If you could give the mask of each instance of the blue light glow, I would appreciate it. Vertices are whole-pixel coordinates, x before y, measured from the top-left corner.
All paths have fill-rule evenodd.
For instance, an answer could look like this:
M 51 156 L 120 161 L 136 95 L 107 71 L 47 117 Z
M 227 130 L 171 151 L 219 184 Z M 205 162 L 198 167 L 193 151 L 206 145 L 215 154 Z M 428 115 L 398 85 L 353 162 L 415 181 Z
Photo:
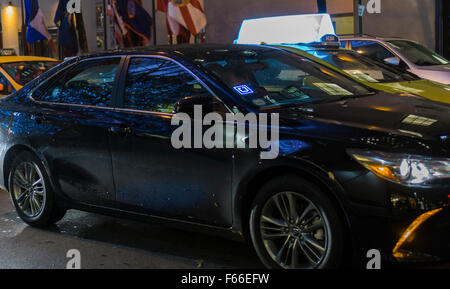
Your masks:
M 303 15 L 297 15 L 273 17 L 243 20 L 238 38 L 234 43 L 241 44 L 286 44 L 303 43 L 320 42 L 323 36 L 329 34 L 336 34 L 329 14 L 307 14 Z
M 246 95 L 253 94 L 254 92 L 251 88 L 246 85 L 241 85 L 237 86 L 234 86 L 233 89 L 239 93 L 241 95 Z

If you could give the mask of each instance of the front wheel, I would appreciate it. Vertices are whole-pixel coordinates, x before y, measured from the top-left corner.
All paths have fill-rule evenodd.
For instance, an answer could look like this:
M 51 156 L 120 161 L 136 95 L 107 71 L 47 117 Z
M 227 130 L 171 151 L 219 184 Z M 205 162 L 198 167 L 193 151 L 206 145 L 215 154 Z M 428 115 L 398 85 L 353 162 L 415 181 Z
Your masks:
M 36 156 L 29 152 L 22 152 L 13 161 L 9 175 L 9 191 L 17 212 L 21 219 L 31 226 L 40 227 L 45 227 L 58 221 L 64 217 L 66 210 L 56 206 L 54 198 L 54 193 L 50 185 L 49 179 L 40 160 Z
M 272 180 L 261 189 L 253 203 L 250 218 L 250 231 L 253 244 L 259 257 L 266 267 L 277 269 L 318 269 L 335 268 L 341 266 L 344 247 L 344 232 L 342 223 L 335 207 L 326 194 L 313 184 L 295 176 L 287 176 Z

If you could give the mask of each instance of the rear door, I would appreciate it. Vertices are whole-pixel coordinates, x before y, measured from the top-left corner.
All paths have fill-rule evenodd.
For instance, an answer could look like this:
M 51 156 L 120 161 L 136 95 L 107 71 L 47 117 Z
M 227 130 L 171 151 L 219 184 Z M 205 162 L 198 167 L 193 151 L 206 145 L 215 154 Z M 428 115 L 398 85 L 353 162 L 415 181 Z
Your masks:
M 34 92 L 32 96 L 35 102 L 35 106 L 28 120 L 34 128 L 29 138 L 33 146 L 44 155 L 49 166 L 56 187 L 68 198 L 75 201 L 94 205 L 113 206 L 115 195 L 112 174 L 111 157 L 108 139 L 108 130 L 111 126 L 113 109 L 113 92 L 116 85 L 116 77 L 122 57 L 109 57 L 81 62 L 70 68 L 43 87 Z

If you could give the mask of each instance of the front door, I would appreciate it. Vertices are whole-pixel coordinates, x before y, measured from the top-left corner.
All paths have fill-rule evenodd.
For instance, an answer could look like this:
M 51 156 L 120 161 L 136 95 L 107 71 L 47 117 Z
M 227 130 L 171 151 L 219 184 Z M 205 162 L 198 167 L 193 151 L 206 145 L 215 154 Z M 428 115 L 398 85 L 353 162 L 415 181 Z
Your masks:
M 176 128 L 171 123 L 175 105 L 179 100 L 208 93 L 204 86 L 187 70 L 174 61 L 156 57 L 131 57 L 125 84 L 122 107 L 115 114 L 115 125 L 111 130 L 110 137 L 117 202 L 122 209 L 141 212 L 150 215 L 175 218 L 188 221 L 195 221 L 218 226 L 231 226 L 231 201 L 232 151 L 220 149 L 175 149 L 171 142 L 172 133 Z

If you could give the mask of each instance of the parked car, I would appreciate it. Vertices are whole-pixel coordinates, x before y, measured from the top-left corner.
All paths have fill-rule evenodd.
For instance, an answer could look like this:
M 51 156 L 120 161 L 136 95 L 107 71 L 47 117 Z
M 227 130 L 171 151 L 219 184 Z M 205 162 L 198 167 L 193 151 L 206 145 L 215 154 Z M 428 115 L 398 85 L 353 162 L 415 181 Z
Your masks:
M 379 60 L 367 57 L 362 50 L 358 52 L 342 48 L 339 39 L 335 34 L 330 16 L 326 14 L 314 14 L 310 15 L 296 15 L 250 19 L 244 20 L 241 26 L 238 37 L 235 42 L 241 44 L 255 44 L 274 45 L 303 56 L 306 52 L 317 57 L 315 60 L 327 66 L 332 67 L 342 73 L 347 74 L 359 82 L 378 90 L 394 93 L 408 94 L 411 98 L 419 96 L 441 102 L 450 103 L 450 86 L 436 82 L 422 79 L 407 71 L 405 67 L 385 64 L 383 57 Z M 347 46 L 343 42 L 342 46 Z
M 290 51 L 304 56 L 300 51 L 309 53 L 323 61 L 340 70 L 341 73 L 347 74 L 359 82 L 378 90 L 394 93 L 408 94 L 411 97 L 424 97 L 432 100 L 450 104 L 450 86 L 429 80 L 422 79 L 406 71 L 389 66 L 360 54 L 354 51 L 327 44 L 316 43 L 314 44 L 288 44 L 281 46 Z
M 228 233 L 252 244 L 261 260 L 269 268 L 339 268 L 347 261 L 365 263 L 368 250 L 379 249 L 385 261 L 438 261 L 449 256 L 450 246 L 449 190 L 450 186 L 450 115 L 448 106 L 424 99 L 414 99 L 371 89 L 305 56 L 299 56 L 276 48 L 247 45 L 198 45 L 168 47 L 103 53 L 71 59 L 28 84 L 23 89 L 0 101 L 0 186 L 9 191 L 19 216 L 31 226 L 44 227 L 59 221 L 69 208 L 142 220 L 157 219 L 182 223 L 187 227 L 195 225 L 219 234 Z M 202 105 L 204 113 L 231 114 L 268 113 L 279 116 L 279 157 L 271 160 L 261 158 L 262 149 L 246 146 L 249 130 L 243 135 L 225 129 L 226 139 L 231 138 L 233 144 L 245 144 L 229 149 L 215 148 L 175 149 L 171 143 L 172 134 L 178 127 L 171 124 L 173 117 L 182 112 L 190 115 L 195 105 Z
M 18 90 L 31 81 L 55 66 L 61 62 L 57 60 L 49 58 L 29 56 L 0 56 L 0 97 L 10 94 Z
M 422 78 L 442 83 L 446 85 L 450 85 L 450 62 L 442 56 L 435 52 L 412 40 L 397 38 L 387 38 L 367 36 L 343 36 L 341 39 L 343 47 L 354 50 L 360 53 L 375 59 L 384 61 L 391 64 L 398 66 L 415 74 Z

